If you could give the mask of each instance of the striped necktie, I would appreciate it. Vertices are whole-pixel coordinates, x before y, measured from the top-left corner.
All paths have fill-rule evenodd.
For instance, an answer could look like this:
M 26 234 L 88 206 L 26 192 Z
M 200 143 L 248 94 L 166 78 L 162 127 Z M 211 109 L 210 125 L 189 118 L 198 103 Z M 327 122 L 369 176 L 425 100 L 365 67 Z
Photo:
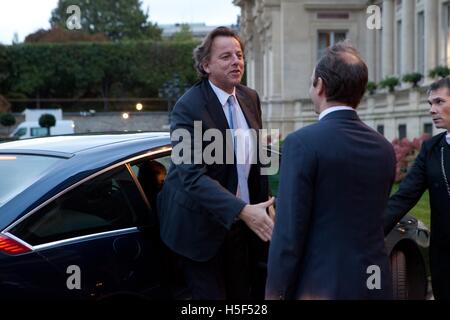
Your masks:
M 248 184 L 247 179 L 245 172 L 245 164 L 236 163 L 238 178 L 238 187 L 239 191 L 237 196 L 247 203 L 250 203 L 249 196 Z M 238 149 L 236 144 L 239 140 L 234 136 L 234 130 L 238 128 L 237 122 L 235 116 L 236 113 L 234 101 L 234 96 L 230 95 L 227 101 L 228 105 L 228 115 L 229 115 L 228 119 L 229 125 L 233 139 L 234 153 L 236 153 Z M 237 155 L 234 159 L 238 159 Z

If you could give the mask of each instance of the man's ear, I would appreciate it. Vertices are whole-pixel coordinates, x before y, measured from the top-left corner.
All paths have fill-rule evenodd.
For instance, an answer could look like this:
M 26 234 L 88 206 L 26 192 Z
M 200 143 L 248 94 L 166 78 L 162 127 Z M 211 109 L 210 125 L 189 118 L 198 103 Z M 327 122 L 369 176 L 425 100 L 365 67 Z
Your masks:
M 321 77 L 318 77 L 317 79 L 317 83 L 315 88 L 316 88 L 318 95 L 323 95 L 325 92 L 325 88 L 324 83 Z
M 204 61 L 202 64 L 202 67 L 204 71 L 208 74 L 210 73 L 209 65 L 208 61 Z

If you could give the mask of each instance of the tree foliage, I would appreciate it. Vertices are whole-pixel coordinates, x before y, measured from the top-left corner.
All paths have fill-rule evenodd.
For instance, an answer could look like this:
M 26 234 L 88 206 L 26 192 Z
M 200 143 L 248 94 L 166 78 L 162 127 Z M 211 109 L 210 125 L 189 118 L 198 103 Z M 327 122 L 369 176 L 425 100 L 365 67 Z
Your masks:
M 47 135 L 50 136 L 50 128 L 56 125 L 56 119 L 54 115 L 50 114 L 42 114 L 39 119 L 39 125 L 44 128 L 47 128 Z
M 7 127 L 13 126 L 16 122 L 16 120 L 14 116 L 10 113 L 4 113 L 0 115 L 0 124 Z
M 64 29 L 58 26 L 54 26 L 54 27 L 48 30 L 41 29 L 31 34 L 27 35 L 24 41 L 26 43 L 54 43 L 77 42 L 102 42 L 109 41 L 105 34 L 101 33 L 90 34 L 82 30 L 70 30 Z
M 180 25 L 180 30 L 174 33 L 170 38 L 170 40 L 176 42 L 193 41 L 195 40 L 193 36 L 193 34 L 189 25 L 189 24 L 184 23 Z
M 9 76 L 10 90 L 5 92 L 7 97 L 18 96 L 33 98 L 86 98 L 101 97 L 105 98 L 118 97 L 122 98 L 131 97 L 158 97 L 158 91 L 167 80 L 171 79 L 174 73 L 178 73 L 183 83 L 190 85 L 197 79 L 193 66 L 192 51 L 197 42 L 170 43 L 150 42 L 123 42 L 87 43 L 89 42 L 57 44 L 23 44 L 6 47 L 5 58 L 9 62 L 6 72 Z M 104 107 L 108 109 L 106 101 Z
M 398 182 L 402 180 L 406 175 L 408 171 L 414 162 L 415 159 L 420 150 L 422 143 L 431 137 L 427 134 L 422 134 L 419 138 L 415 138 L 411 141 L 406 138 L 400 139 L 394 139 L 392 142 L 396 157 L 396 174 L 395 181 Z
M 7 91 L 8 88 L 7 81 L 9 77 L 10 67 L 9 59 L 7 54 L 7 50 L 5 46 L 1 45 L 0 46 L 0 93 Z
M 145 14 L 141 8 L 142 2 L 139 0 L 59 0 L 57 7 L 52 12 L 50 22 L 52 26 L 57 25 L 65 29 L 67 20 L 72 14 L 67 12 L 67 8 L 72 5 L 77 5 L 80 9 L 80 23 L 83 31 L 93 34 L 104 33 L 111 40 L 115 41 L 129 39 L 160 39 L 161 35 L 161 30 L 156 24 L 149 22 L 148 10 Z

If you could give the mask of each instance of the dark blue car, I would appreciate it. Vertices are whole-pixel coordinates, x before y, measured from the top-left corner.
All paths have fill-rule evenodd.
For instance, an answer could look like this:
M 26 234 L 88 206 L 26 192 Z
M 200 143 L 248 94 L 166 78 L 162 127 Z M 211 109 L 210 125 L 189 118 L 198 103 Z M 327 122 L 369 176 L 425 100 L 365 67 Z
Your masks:
M 164 298 L 166 293 L 161 284 L 163 278 L 161 244 L 159 240 L 156 216 L 152 209 L 170 160 L 170 144 L 169 135 L 165 133 L 139 133 L 131 134 L 49 137 L 0 144 L 0 296 L 10 298 L 18 297 L 57 298 L 103 298 L 115 295 L 154 298 Z
M 156 196 L 161 187 L 170 162 L 171 147 L 169 133 L 133 133 L 50 137 L 0 143 L 0 298 L 10 298 L 104 299 L 125 297 L 153 299 L 186 298 L 183 284 L 179 281 L 170 256 L 160 241 L 155 207 Z M 397 298 L 425 298 L 427 281 L 425 263 L 429 234 L 428 230 L 415 219 L 408 217 L 385 239 L 393 261 Z

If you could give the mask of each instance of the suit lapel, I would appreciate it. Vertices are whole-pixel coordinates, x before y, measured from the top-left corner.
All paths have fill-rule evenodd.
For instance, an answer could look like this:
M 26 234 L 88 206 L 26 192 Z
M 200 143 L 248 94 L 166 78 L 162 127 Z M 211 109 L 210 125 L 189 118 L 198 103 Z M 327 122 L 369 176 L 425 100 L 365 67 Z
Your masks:
M 250 128 L 255 129 L 260 129 L 260 126 L 258 125 L 257 116 L 254 112 L 255 109 L 254 104 L 247 95 L 244 95 L 242 91 L 238 89 L 238 86 L 236 89 L 236 96 L 237 98 L 242 111 Z
M 229 129 L 228 123 L 221 104 L 219 100 L 214 92 L 210 86 L 208 80 L 204 80 L 203 85 L 204 87 L 203 91 L 205 92 L 206 100 L 206 107 L 217 129 L 219 129 L 224 135 L 227 129 Z

